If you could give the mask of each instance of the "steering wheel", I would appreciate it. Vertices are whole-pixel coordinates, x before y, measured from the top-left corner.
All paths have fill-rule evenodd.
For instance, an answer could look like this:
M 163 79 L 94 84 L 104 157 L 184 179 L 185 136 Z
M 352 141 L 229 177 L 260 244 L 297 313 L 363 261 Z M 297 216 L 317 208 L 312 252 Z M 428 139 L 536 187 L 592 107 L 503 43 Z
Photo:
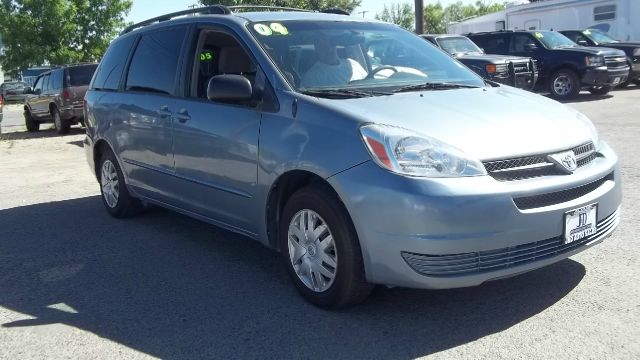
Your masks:
M 382 65 L 384 66 L 380 66 L 372 70 L 372 71 L 364 78 L 368 80 L 374 78 L 374 75 L 383 70 L 391 70 L 395 73 L 399 72 L 398 71 L 395 67 L 386 65 Z

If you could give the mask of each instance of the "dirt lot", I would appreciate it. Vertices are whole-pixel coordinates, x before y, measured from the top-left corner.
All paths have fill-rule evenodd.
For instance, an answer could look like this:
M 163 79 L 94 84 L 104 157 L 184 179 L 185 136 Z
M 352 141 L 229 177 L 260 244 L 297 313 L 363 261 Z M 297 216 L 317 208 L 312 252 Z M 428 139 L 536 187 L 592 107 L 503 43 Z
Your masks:
M 435 358 L 542 359 L 640 359 L 640 257 L 638 232 L 640 223 L 639 89 L 630 88 L 599 99 L 586 95 L 569 104 L 587 114 L 621 157 L 625 196 L 622 223 L 615 235 L 593 249 L 549 267 L 514 278 L 489 283 L 475 288 L 441 291 L 378 288 L 367 302 L 354 308 L 336 312 L 323 311 L 305 303 L 289 283 L 275 253 L 241 237 L 170 212 L 157 210 L 122 222 L 109 217 L 102 207 L 96 182 L 86 164 L 82 147 L 83 129 L 74 129 L 71 135 L 59 137 L 49 130 L 33 135 L 24 132 L 19 106 L 5 108 L 4 134 L 0 146 L 0 358 L 302 358 L 405 359 L 431 355 Z

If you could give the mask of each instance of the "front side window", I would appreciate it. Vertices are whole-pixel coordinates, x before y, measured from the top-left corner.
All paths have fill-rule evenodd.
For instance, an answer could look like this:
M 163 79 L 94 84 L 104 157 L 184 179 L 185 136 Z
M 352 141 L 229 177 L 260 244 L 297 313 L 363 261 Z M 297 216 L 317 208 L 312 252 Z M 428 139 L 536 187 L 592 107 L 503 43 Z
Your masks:
M 44 93 L 50 89 L 49 81 L 50 83 L 50 74 L 48 74 L 43 77 L 43 87 L 42 89 Z
M 35 82 L 34 87 L 34 91 L 37 90 L 42 90 L 43 78 L 44 77 L 38 77 Z
M 451 54 L 463 54 L 478 53 L 482 53 L 482 50 L 474 43 L 466 37 L 443 37 L 437 39 L 438 44 L 447 52 Z
M 225 32 L 210 30 L 202 30 L 199 37 L 199 42 L 194 60 L 194 69 L 192 83 L 191 96 L 205 99 L 207 96 L 207 89 L 210 79 L 217 75 L 239 75 L 245 77 L 254 86 L 257 73 L 257 67 L 251 58 L 235 37 Z
M 594 42 L 602 44 L 613 43 L 618 42 L 618 41 L 602 31 L 589 29 L 583 31 L 584 36 L 586 36 L 593 40 Z
M 160 93 L 165 94 L 175 94 L 178 64 L 186 32 L 186 27 L 174 27 L 174 28 L 143 34 L 135 51 L 130 65 L 126 83 L 126 90 Z
M 435 83 L 458 83 L 475 86 L 485 86 L 479 77 L 450 57 L 413 34 L 392 25 L 375 23 L 319 21 L 284 21 L 282 22 L 257 22 L 248 24 L 249 29 L 294 89 L 301 91 L 312 89 L 329 89 L 388 88 L 388 90 L 414 84 Z

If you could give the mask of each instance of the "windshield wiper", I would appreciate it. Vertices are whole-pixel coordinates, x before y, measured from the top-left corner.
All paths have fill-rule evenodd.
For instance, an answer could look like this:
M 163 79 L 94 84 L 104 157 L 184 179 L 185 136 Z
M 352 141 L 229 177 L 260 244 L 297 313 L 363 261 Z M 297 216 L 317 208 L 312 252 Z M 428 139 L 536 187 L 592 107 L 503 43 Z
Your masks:
M 344 89 L 308 89 L 301 92 L 307 95 L 321 97 L 338 99 L 355 98 L 369 97 L 387 95 L 391 95 L 391 93 L 375 91 L 366 90 Z
M 428 82 L 424 83 L 404 86 L 393 90 L 394 93 L 400 92 L 404 92 L 418 90 L 443 90 L 463 88 L 479 88 L 479 86 L 463 84 L 443 82 Z

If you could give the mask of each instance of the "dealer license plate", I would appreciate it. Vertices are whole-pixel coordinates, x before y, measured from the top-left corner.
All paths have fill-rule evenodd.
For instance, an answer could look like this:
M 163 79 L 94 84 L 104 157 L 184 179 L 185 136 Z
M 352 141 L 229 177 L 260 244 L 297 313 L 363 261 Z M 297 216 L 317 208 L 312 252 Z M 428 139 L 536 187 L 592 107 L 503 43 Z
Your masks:
M 587 206 L 567 212 L 565 215 L 565 245 L 592 235 L 596 233 L 597 211 L 597 204 L 592 204 Z
M 613 81 L 612 85 L 618 85 L 620 82 L 620 77 L 615 77 Z

